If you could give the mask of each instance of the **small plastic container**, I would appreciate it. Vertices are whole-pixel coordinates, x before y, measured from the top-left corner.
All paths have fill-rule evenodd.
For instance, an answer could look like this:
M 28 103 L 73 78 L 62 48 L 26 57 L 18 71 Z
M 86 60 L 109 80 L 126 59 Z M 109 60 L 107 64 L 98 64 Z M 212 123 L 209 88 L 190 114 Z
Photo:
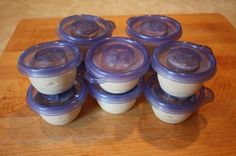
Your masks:
M 94 84 L 98 84 L 106 91 L 110 93 L 117 94 L 121 94 L 127 92 L 136 86 L 138 82 L 140 77 L 141 77 L 148 71 L 150 64 L 150 59 L 148 54 L 145 48 L 141 44 L 134 40 L 128 38 L 120 37 L 114 37 L 110 38 L 107 38 L 98 42 L 92 46 L 89 50 L 85 59 L 85 63 L 87 71 L 85 76 L 89 82 Z
M 27 101 L 28 105 L 31 109 L 37 113 L 47 122 L 53 125 L 64 125 L 74 120 L 78 115 L 86 98 L 88 89 L 85 82 L 81 79 L 77 79 L 74 83 L 73 87 L 71 88 L 67 91 L 63 93 L 56 95 L 47 95 L 40 93 L 31 85 L 28 90 L 27 93 Z
M 169 42 L 162 45 L 155 49 L 151 62 L 153 69 L 157 72 L 157 76 L 161 87 L 164 91 L 173 96 L 182 98 L 190 96 L 196 93 L 202 86 L 204 82 L 212 78 L 216 72 L 216 60 L 213 53 L 211 49 L 205 46 L 201 45 L 194 44 L 189 42 L 173 41 L 174 42 Z
M 86 56 L 86 54 L 91 45 L 100 40 L 112 36 L 112 33 L 115 28 L 115 23 L 109 20 L 106 20 L 97 16 L 89 15 L 85 15 L 81 14 L 83 15 L 73 15 L 65 18 L 60 21 L 59 23 L 57 33 L 58 31 L 58 35 L 61 39 L 69 42 L 72 43 L 78 47 L 83 55 Z M 80 66 L 78 68 L 78 74 L 82 76 L 84 75 L 86 69 L 85 68 L 84 62 L 82 62 Z
M 182 122 L 189 118 L 192 114 L 192 113 L 196 111 L 204 104 L 213 100 L 214 96 L 214 93 L 209 89 L 202 86 L 198 92 L 196 94 L 186 98 L 178 98 L 170 95 L 164 92 L 161 88 L 158 82 L 156 75 L 153 75 L 148 81 L 145 88 L 145 95 L 150 104 L 151 105 L 155 115 L 162 121 L 168 123 L 173 124 L 177 124 Z
M 88 49 L 91 45 L 100 40 L 112 36 L 112 33 L 115 28 L 115 23 L 109 20 L 106 20 L 102 18 L 96 16 L 90 15 L 74 15 L 65 18 L 61 20 L 58 26 L 58 34 L 61 39 L 72 43 L 79 47 L 84 56 L 85 56 Z
M 77 73 L 77 66 L 79 66 L 83 59 L 83 57 L 79 51 L 73 44 L 63 41 L 54 41 L 52 42 L 47 42 L 36 45 L 24 51 L 19 58 L 18 63 L 18 70 L 23 74 L 29 76 L 32 85 L 40 92 L 44 94 L 53 95 L 62 93 L 69 89 L 73 84 L 75 80 Z
M 143 16 L 138 16 L 129 18 L 127 22 L 127 34 L 132 38 L 139 41 L 141 43 L 148 49 L 151 54 L 153 53 L 154 48 L 164 43 L 177 40 L 181 37 L 182 33 L 182 28 L 179 22 L 172 18 L 166 16 L 156 15 L 145 15 Z
M 109 113 L 115 114 L 119 114 L 124 113 L 131 109 L 135 104 L 136 100 L 140 95 L 142 93 L 144 86 L 144 82 L 142 77 L 139 81 L 139 82 L 133 89 L 126 93 L 122 94 L 113 94 L 109 93 L 104 90 L 97 84 L 90 84 L 90 91 L 92 95 L 97 101 L 101 108 L 105 111 Z

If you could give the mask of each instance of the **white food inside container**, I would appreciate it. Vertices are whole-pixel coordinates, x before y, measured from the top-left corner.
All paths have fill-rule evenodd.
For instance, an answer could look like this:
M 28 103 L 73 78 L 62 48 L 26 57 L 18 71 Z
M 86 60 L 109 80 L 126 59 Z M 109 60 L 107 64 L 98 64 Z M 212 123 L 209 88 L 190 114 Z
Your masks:
M 45 121 L 53 125 L 63 125 L 67 124 L 71 122 L 79 115 L 81 108 L 81 106 L 78 106 L 78 107 L 72 110 L 71 111 L 61 115 L 40 115 Z
M 70 71 L 57 76 L 51 77 L 42 78 L 38 77 L 29 77 L 30 80 L 32 85 L 33 85 L 35 89 L 41 93 L 49 95 L 53 95 L 62 93 L 66 91 L 72 87 L 74 83 L 76 77 L 77 71 L 76 67 L 75 69 L 74 69 Z
M 173 96 L 181 98 L 189 97 L 189 96 L 193 95 L 198 92 L 201 87 L 202 87 L 203 83 L 182 83 L 173 81 L 168 79 L 164 77 L 159 74 L 157 74 L 158 80 L 161 88 L 167 93 Z
M 101 88 L 110 93 L 117 94 L 125 93 L 129 91 L 135 87 L 138 83 L 139 79 L 135 79 L 130 81 L 124 82 L 107 82 L 99 84 L 101 87 Z
M 136 99 L 134 99 L 127 102 L 121 103 L 110 103 L 99 100 L 98 101 L 97 99 L 98 103 L 103 110 L 109 113 L 115 114 L 119 114 L 127 112 L 129 110 L 135 105 Z
M 168 123 L 172 124 L 176 124 L 180 123 L 184 121 L 190 117 L 192 113 L 186 112 L 188 113 L 175 114 L 166 112 L 159 109 L 153 106 L 152 105 L 152 110 L 153 108 L 154 113 L 157 117 L 158 118 L 162 121 Z

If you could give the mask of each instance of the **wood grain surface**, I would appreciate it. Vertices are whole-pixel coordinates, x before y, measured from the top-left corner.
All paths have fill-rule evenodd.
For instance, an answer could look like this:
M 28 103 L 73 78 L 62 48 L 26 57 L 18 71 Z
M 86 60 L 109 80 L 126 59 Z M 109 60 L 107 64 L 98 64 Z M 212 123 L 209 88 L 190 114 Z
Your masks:
M 19 22 L 3 54 L 0 59 L 0 156 L 17 155 L 104 155 L 198 155 L 236 155 L 236 43 L 236 31 L 222 15 L 216 14 L 180 14 L 178 15 L 169 15 L 179 21 L 183 27 L 183 35 L 180 40 L 190 41 L 201 44 L 205 44 L 212 48 L 217 59 L 218 67 L 217 73 L 213 79 L 204 84 L 213 90 L 215 94 L 214 101 L 201 107 L 200 110 L 182 124 L 174 125 L 169 125 L 158 120 L 154 115 L 150 106 L 143 96 L 139 98 L 134 108 L 125 114 L 119 115 L 114 115 L 106 113 L 99 107 L 94 99 L 89 96 L 77 120 L 70 124 L 63 126 L 53 126 L 46 123 L 35 113 L 30 110 L 26 104 L 25 97 L 29 82 L 27 78 L 18 73 L 16 66 L 19 55 L 25 49 L 37 43 L 58 39 L 56 32 L 59 19 L 24 19 Z M 119 16 L 115 17 L 103 17 L 114 21 L 118 25 L 113 36 L 126 36 L 125 29 L 128 16 Z

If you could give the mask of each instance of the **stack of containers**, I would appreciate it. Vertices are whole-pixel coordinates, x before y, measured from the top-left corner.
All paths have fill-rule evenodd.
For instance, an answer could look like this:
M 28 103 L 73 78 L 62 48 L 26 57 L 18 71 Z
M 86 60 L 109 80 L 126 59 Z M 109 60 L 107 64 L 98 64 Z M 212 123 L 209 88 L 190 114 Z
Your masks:
M 128 38 L 120 37 L 113 37 L 111 38 L 107 38 L 96 43 L 90 48 L 87 54 L 85 59 L 85 63 L 87 71 L 85 75 L 87 79 L 90 83 L 90 90 L 93 96 L 97 99 L 98 103 L 104 111 L 114 114 L 118 114 L 123 113 L 127 111 L 132 108 L 141 92 L 142 92 L 144 83 L 142 78 L 149 68 L 150 63 L 150 59 L 148 53 L 144 47 L 138 42 L 134 40 Z
M 37 113 L 50 124 L 57 125 L 63 125 L 69 123 L 77 117 L 86 98 L 88 89 L 82 77 L 85 69 L 83 59 L 89 47 L 94 43 L 100 40 L 111 36 L 114 29 L 115 25 L 112 21 L 108 21 L 96 16 L 88 15 L 75 15 L 73 16 L 67 17 L 61 20 L 58 27 L 58 35 L 63 40 L 38 44 L 24 51 L 20 57 L 18 63 L 18 68 L 21 73 L 28 76 L 32 85 L 29 88 L 27 92 L 27 102 L 30 108 Z
M 36 45 L 24 51 L 19 58 L 18 63 L 18 70 L 23 74 L 29 76 L 31 84 L 27 92 L 27 102 L 29 106 L 32 110 L 36 112 L 45 120 L 49 123 L 55 125 L 63 125 L 68 123 L 72 121 L 77 117 L 80 112 L 82 105 L 86 98 L 87 92 L 87 88 L 82 78 L 76 78 L 77 72 L 77 68 L 81 63 L 83 58 L 77 47 L 70 43 L 62 41 L 53 41 Z
M 147 48 L 152 55 L 152 61 L 151 59 L 152 68 L 158 73 L 151 77 L 147 83 L 145 90 L 145 94 L 152 107 L 155 114 L 159 119 L 165 122 L 174 124 L 183 122 L 185 120 L 204 103 L 208 100 L 212 98 L 213 94 L 210 90 L 202 86 L 204 81 L 209 80 L 215 74 L 216 68 L 216 60 L 210 48 L 186 42 L 180 42 L 176 41 L 182 36 L 182 29 L 179 22 L 169 17 L 157 15 L 147 15 L 145 16 L 130 17 L 127 22 L 127 34 L 132 38 L 137 40 Z
M 154 112 L 157 117 L 161 120 L 165 122 L 174 124 L 183 122 L 185 120 L 202 105 L 213 98 L 213 93 L 210 89 L 203 87 L 203 82 L 207 81 L 213 77 L 216 71 L 216 60 L 210 48 L 200 45 L 194 44 L 189 42 L 173 41 L 164 44 L 155 49 L 151 62 L 153 69 L 158 73 L 153 76 L 149 80 L 146 87 L 145 92 L 147 98 L 151 104 Z
M 116 25 L 113 22 L 96 16 L 88 15 L 75 15 L 64 18 L 60 22 L 58 28 L 58 35 L 63 40 L 43 43 L 34 46 L 24 51 L 18 61 L 18 70 L 23 74 L 29 76 L 31 84 L 27 92 L 27 102 L 30 108 L 36 112 L 49 123 L 56 125 L 63 125 L 69 123 L 77 117 L 86 98 L 87 92 L 87 88 L 86 84 L 83 80 L 83 75 L 88 80 L 91 93 L 103 110 L 110 113 L 115 114 L 123 113 L 131 109 L 142 92 L 144 87 L 144 75 L 148 70 L 151 62 L 153 69 L 157 72 L 148 81 L 145 88 L 145 94 L 152 107 L 155 114 L 159 119 L 165 122 L 174 124 L 183 122 L 195 111 L 208 100 L 212 99 L 213 93 L 211 90 L 204 87 L 202 83 L 213 77 L 216 71 L 216 61 L 211 49 L 207 47 L 187 42 L 183 42 L 177 41 L 182 34 L 182 29 L 180 24 L 175 20 L 165 16 L 153 15 L 133 17 L 129 18 L 127 22 L 127 33 L 132 39 L 124 37 L 111 37 Z M 153 58 L 150 60 L 149 52 Z M 85 60 L 82 59 L 86 55 Z

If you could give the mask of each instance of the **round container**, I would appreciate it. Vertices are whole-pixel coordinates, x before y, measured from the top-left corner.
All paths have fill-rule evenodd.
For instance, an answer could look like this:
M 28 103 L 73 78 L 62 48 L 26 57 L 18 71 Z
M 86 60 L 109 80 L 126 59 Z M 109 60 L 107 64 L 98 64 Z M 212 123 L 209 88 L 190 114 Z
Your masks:
M 167 123 L 173 124 L 177 124 L 182 122 L 191 116 L 192 113 L 196 111 L 206 102 L 212 101 L 214 97 L 214 96 L 213 92 L 209 89 L 204 87 L 201 87 L 198 93 L 189 97 L 185 98 L 178 98 L 170 95 L 164 92 L 161 88 L 157 80 L 157 79 L 156 75 L 153 75 L 148 81 L 146 86 L 145 89 L 145 95 L 147 99 L 151 105 L 155 115 L 161 120 Z
M 91 83 L 99 84 L 102 88 L 108 92 L 115 94 L 119 94 L 127 92 L 136 86 L 138 82 L 140 77 L 141 77 L 147 72 L 149 68 L 150 62 L 149 56 L 146 50 L 141 44 L 134 40 L 128 38 L 120 37 L 114 37 L 110 38 L 107 38 L 98 42 L 92 46 L 89 50 L 85 59 L 85 63 L 87 71 L 85 75 L 88 81 Z
M 31 85 L 28 90 L 27 93 L 27 101 L 28 105 L 31 109 L 37 113 L 46 121 L 51 124 L 56 125 L 63 125 L 68 123 L 72 121 L 77 117 L 86 98 L 87 92 L 87 87 L 82 79 L 77 79 L 74 83 L 73 87 L 71 88 L 67 91 L 63 93 L 56 95 L 47 95 L 40 93 Z
M 84 56 L 90 46 L 94 43 L 102 39 L 112 36 L 112 32 L 115 28 L 115 26 L 114 22 L 95 16 L 91 15 L 75 15 L 64 18 L 60 22 L 58 28 L 58 34 L 61 39 L 72 43 L 80 47 L 82 54 L 83 52 Z
M 174 42 L 169 42 L 162 45 L 155 49 L 152 59 L 151 63 L 153 68 L 157 73 L 158 78 L 161 88 L 170 95 L 183 98 L 183 97 L 187 97 L 192 95 L 196 93 L 201 87 L 204 82 L 212 78 L 216 72 L 216 60 L 213 54 L 211 49 L 205 46 L 193 44 L 193 43 L 188 42 L 172 41 Z
M 90 84 L 90 90 L 92 95 L 97 101 L 100 106 L 104 111 L 114 114 L 120 114 L 126 112 L 131 109 L 134 105 L 136 101 L 137 98 L 139 97 L 143 90 L 143 88 L 144 82 L 142 77 L 139 81 L 139 82 L 133 89 L 126 93 L 122 94 L 112 94 L 104 90 L 97 84 Z
M 177 40 L 181 37 L 182 33 L 182 28 L 179 22 L 172 18 L 166 16 L 156 15 L 143 15 L 145 16 L 141 16 L 133 17 L 129 18 L 127 22 L 127 34 L 132 38 L 137 40 L 148 48 L 151 54 L 155 47 L 156 47 L 160 45 L 161 44 L 171 41 Z
M 76 67 L 79 66 L 83 58 L 78 48 L 77 48 L 72 44 L 67 42 L 61 41 L 55 41 L 49 42 L 39 44 L 32 47 L 24 51 L 20 56 L 18 62 L 18 70 L 23 74 L 29 76 L 32 85 L 40 92 L 44 94 L 53 95 L 58 94 L 64 92 L 70 88 L 73 84 L 77 74 L 77 70 Z

